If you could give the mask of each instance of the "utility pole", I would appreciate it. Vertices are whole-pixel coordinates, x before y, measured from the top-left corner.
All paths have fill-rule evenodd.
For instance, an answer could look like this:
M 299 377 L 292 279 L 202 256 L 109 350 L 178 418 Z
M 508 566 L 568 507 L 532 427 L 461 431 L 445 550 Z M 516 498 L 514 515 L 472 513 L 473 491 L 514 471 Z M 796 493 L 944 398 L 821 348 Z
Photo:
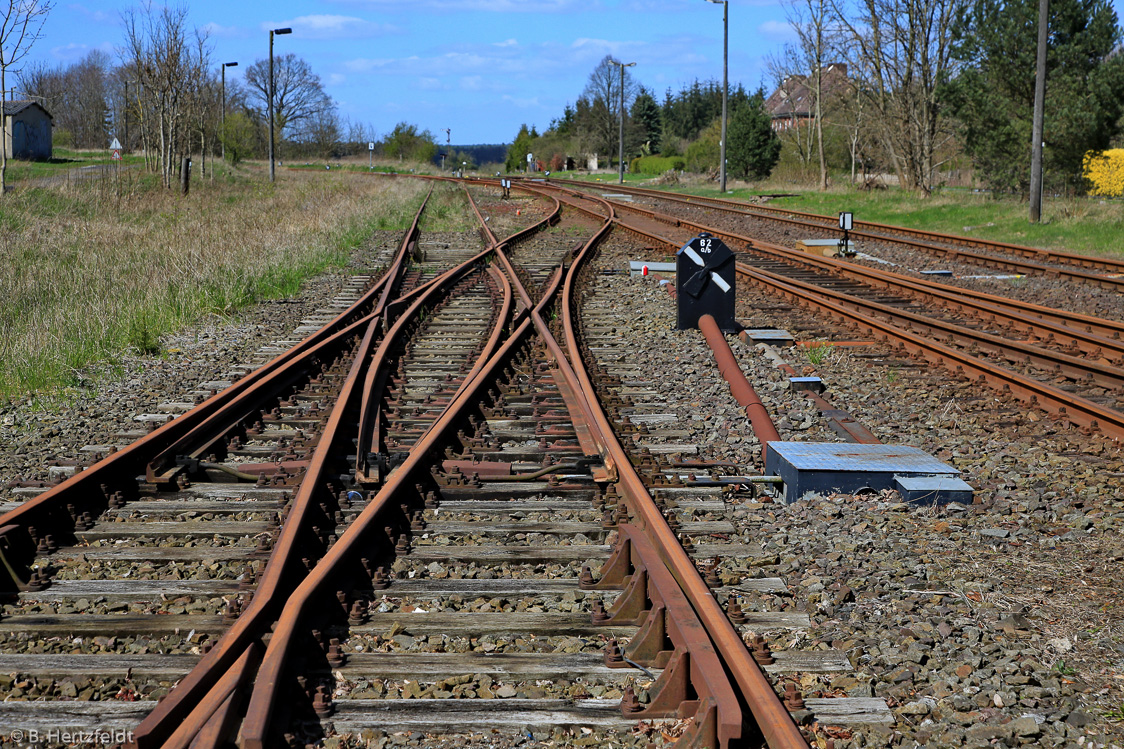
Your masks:
M 1030 206 L 1029 218 L 1031 223 L 1039 223 L 1041 218 L 1043 183 L 1044 100 L 1045 96 L 1049 0 L 1039 0 L 1039 16 L 1035 89 L 1035 96 L 1032 131 L 1032 155 L 1029 202 Z
M 221 69 L 222 74 L 221 99 L 221 129 L 222 159 L 225 165 L 225 139 L 226 135 L 225 130 L 225 68 L 238 66 L 238 62 L 229 62 L 222 64 Z
M 727 133 L 728 71 L 728 0 L 707 0 L 712 3 L 723 5 L 724 41 L 723 56 L 723 88 L 720 157 L 720 192 L 725 195 L 727 187 L 726 149 Z
M 292 34 L 292 28 L 282 28 L 280 29 L 271 29 L 269 33 L 269 100 L 268 104 L 269 116 L 269 178 L 271 182 L 275 182 L 275 162 L 274 103 L 275 91 L 273 57 L 274 35 Z
M 619 153 L 618 157 L 619 177 L 619 184 L 623 184 L 624 180 L 623 147 L 624 106 L 624 72 L 625 68 L 635 66 L 635 62 L 625 64 L 614 60 L 610 60 L 611 63 L 618 66 L 620 70 L 620 93 L 619 124 Z

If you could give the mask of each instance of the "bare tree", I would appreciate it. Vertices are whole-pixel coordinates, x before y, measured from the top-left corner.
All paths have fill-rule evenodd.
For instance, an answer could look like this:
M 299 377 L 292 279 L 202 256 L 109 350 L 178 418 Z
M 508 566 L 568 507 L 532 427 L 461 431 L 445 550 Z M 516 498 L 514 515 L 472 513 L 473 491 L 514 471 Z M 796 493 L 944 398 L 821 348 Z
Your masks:
M 862 61 L 851 69 L 867 71 L 867 79 L 860 82 L 860 89 L 869 104 L 872 120 L 877 124 L 882 144 L 903 187 L 927 195 L 931 193 L 940 164 L 937 155 L 951 134 L 937 94 L 938 86 L 956 73 L 952 56 L 952 23 L 961 13 L 966 0 L 860 0 L 858 18 L 847 19 L 840 0 L 831 0 L 833 8 L 847 31 L 850 44 Z
M 611 154 L 615 152 L 618 138 L 618 119 L 620 115 L 620 71 L 617 66 L 618 60 L 607 54 L 592 72 L 577 105 L 575 121 L 579 134 L 586 143 L 589 150 Z M 627 67 L 624 71 L 624 101 L 626 109 L 630 106 L 638 91 L 638 85 Z
M 127 66 L 135 71 L 141 91 L 140 119 L 147 151 L 152 143 L 158 144 L 158 155 L 155 166 L 159 167 L 164 187 L 172 187 L 175 169 L 180 157 L 190 152 L 191 102 L 197 98 L 202 74 L 209 66 L 209 51 L 205 44 L 206 36 L 195 29 L 191 47 L 186 22 L 187 8 L 162 7 L 157 13 L 149 3 L 141 12 L 130 10 L 123 14 L 126 37 Z
M 291 52 L 274 58 L 274 77 L 275 91 L 274 108 L 275 138 L 278 143 L 282 143 L 287 129 L 292 135 L 325 110 L 334 109 L 334 103 L 324 91 L 319 76 L 314 73 L 306 61 Z M 263 59 L 257 61 L 246 69 L 245 80 L 251 94 L 251 100 L 261 107 L 258 111 L 261 120 L 268 121 L 269 60 Z
M 35 41 L 40 38 L 43 25 L 53 5 L 52 0 L 9 0 L 0 6 L 0 100 L 7 95 L 6 77 L 9 68 L 19 63 L 29 52 Z M 6 111 L 0 118 L 3 124 L 0 135 L 0 197 L 4 194 L 6 187 L 6 177 L 8 144 L 7 115 Z
M 52 115 L 57 141 L 63 132 L 69 135 L 74 146 L 81 148 L 105 148 L 108 143 L 109 125 L 117 118 L 109 103 L 116 99 L 113 92 L 114 66 L 110 56 L 101 50 L 92 50 L 81 60 L 68 66 L 49 67 L 41 63 L 29 65 L 18 74 L 21 89 L 31 98 L 42 104 Z
M 811 96 L 812 123 L 814 129 L 819 165 L 819 189 L 826 190 L 829 183 L 823 143 L 824 68 L 826 64 L 828 46 L 831 42 L 832 30 L 829 26 L 826 0 L 785 0 L 786 15 L 799 40 L 798 46 L 792 49 L 798 53 L 797 64 L 805 70 L 811 70 L 806 82 Z

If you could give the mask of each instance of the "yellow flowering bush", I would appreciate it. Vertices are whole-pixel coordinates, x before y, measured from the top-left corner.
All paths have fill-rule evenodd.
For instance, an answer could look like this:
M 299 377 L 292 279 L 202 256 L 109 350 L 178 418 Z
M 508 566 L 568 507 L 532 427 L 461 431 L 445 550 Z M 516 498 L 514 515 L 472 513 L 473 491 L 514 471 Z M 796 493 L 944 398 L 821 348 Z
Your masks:
M 1112 149 L 1100 152 L 1087 151 L 1084 161 L 1084 176 L 1090 185 L 1090 194 L 1108 197 L 1118 197 L 1124 194 L 1124 149 Z

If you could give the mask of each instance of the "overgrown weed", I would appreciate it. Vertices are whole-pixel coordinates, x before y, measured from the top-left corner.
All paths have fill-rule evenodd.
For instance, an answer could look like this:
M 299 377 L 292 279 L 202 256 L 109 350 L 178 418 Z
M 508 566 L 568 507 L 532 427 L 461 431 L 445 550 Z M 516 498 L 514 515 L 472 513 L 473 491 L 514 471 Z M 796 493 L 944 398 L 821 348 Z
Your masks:
M 285 172 L 274 186 L 236 174 L 213 181 L 199 179 L 188 196 L 159 188 L 153 176 L 134 171 L 122 180 L 103 179 L 19 189 L 4 197 L 0 212 L 0 402 L 27 393 L 43 393 L 84 382 L 83 372 L 97 362 L 116 363 L 124 353 L 158 354 L 160 338 L 210 314 L 227 315 L 258 300 L 294 295 L 304 280 L 331 267 L 343 266 L 377 228 L 400 230 L 407 226 L 428 186 L 412 180 L 373 179 L 359 175 Z

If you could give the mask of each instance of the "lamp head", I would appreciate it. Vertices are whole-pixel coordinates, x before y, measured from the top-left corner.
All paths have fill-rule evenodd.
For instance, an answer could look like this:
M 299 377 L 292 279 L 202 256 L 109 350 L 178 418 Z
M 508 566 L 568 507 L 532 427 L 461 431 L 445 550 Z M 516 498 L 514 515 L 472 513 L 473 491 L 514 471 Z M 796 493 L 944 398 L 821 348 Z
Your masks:
M 223 67 L 233 67 L 238 66 L 239 62 L 228 62 L 223 64 Z
M 292 34 L 292 28 L 282 28 L 280 29 L 275 29 L 270 32 L 277 35 Z

